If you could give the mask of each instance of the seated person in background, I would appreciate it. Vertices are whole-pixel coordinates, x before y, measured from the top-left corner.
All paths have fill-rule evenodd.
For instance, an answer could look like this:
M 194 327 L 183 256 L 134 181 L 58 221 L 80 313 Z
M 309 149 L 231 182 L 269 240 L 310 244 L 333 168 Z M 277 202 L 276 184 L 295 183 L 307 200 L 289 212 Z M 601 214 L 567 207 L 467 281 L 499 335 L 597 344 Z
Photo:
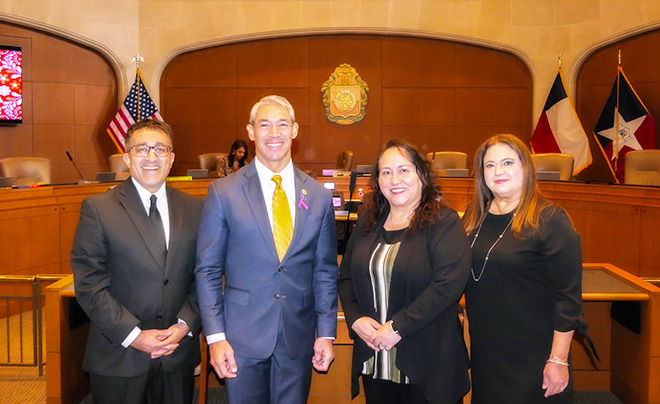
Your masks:
M 218 159 L 216 172 L 218 177 L 225 177 L 237 171 L 246 164 L 248 156 L 247 145 L 245 141 L 238 139 L 232 145 L 230 153 L 227 155 L 223 155 Z

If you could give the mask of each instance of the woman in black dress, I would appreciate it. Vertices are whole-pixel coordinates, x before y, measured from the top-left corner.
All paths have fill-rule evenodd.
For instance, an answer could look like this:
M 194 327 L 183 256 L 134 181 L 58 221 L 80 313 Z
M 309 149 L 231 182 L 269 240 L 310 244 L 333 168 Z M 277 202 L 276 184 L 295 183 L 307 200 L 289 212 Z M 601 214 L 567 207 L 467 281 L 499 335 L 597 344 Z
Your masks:
M 541 195 L 536 184 L 536 176 L 530 153 L 522 141 L 512 135 L 495 135 L 481 145 L 475 155 L 475 193 L 473 202 L 467 209 L 463 223 L 472 245 L 472 268 L 466 291 L 466 305 L 470 328 L 473 390 L 472 404 L 495 404 L 572 403 L 572 386 L 570 348 L 575 329 L 586 329 L 583 314 L 581 294 L 582 265 L 580 239 L 565 211 Z
M 349 333 L 354 340 L 352 375 L 352 392 L 354 398 L 359 391 L 358 376 L 362 377 L 367 403 L 390 403 L 413 404 L 441 403 L 454 404 L 469 391 L 468 359 L 458 315 L 457 304 L 469 275 L 470 259 L 469 244 L 456 212 L 440 202 L 440 194 L 428 161 L 412 146 L 391 140 L 378 157 L 372 179 L 374 208 L 361 215 L 350 239 L 341 264 L 338 285 Z

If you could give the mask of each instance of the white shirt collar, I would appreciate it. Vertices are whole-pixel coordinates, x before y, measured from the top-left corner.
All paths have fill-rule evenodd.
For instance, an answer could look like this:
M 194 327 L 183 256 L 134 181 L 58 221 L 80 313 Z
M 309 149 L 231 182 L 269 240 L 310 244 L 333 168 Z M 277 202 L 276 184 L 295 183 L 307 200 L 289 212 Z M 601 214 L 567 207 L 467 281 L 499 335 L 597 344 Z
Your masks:
M 150 196 L 153 194 L 136 181 L 132 176 L 131 179 L 135 187 L 138 192 L 140 199 L 145 208 L 148 214 L 151 202 L 150 201 Z M 160 202 L 167 203 L 167 197 L 166 186 L 165 182 L 162 185 L 153 195 L 156 195 L 159 206 Z
M 278 173 L 273 172 L 267 167 L 257 158 L 255 158 L 255 166 L 260 179 L 262 183 L 272 182 L 272 178 L 275 174 L 279 174 L 283 178 L 283 183 L 286 181 L 293 181 L 294 176 L 294 172 L 292 160 L 289 160 L 288 164 Z

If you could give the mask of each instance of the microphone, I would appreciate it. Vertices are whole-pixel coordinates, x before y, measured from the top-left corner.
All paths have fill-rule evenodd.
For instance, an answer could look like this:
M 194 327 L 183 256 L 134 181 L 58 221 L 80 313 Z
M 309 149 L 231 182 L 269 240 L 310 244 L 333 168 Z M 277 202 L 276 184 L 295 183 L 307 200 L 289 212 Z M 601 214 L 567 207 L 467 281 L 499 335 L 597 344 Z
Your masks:
M 79 170 L 72 157 L 68 151 L 65 151 L 68 158 L 71 162 L 74 167 L 78 173 L 81 179 L 81 183 L 86 183 L 86 181 L 80 170 Z

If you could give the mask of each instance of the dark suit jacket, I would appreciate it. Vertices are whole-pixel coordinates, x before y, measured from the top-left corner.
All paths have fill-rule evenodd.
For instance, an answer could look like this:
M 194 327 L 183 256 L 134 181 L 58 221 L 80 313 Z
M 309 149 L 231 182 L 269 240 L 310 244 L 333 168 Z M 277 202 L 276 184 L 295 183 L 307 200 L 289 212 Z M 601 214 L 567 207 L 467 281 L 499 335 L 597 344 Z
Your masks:
M 449 208 L 443 208 L 434 226 L 421 228 L 412 234 L 406 233 L 401 243 L 392 272 L 387 318 L 394 320 L 402 338 L 397 345 L 396 365 L 410 379 L 411 383 L 420 387 L 426 399 L 432 403 L 454 403 L 469 390 L 468 367 L 468 357 L 458 316 L 458 301 L 463 293 L 470 271 L 471 257 L 467 238 L 457 214 Z M 352 234 L 341 266 L 339 280 L 339 291 L 350 335 L 354 339 L 352 392 L 354 396 L 359 392 L 358 378 L 363 362 L 375 354 L 350 327 L 359 317 L 366 316 L 377 319 L 369 269 L 369 262 L 382 230 L 383 224 L 387 216 L 387 212 L 366 236 L 363 230 L 369 213 L 362 215 Z
M 292 242 L 281 264 L 278 259 L 258 174 L 254 161 L 234 174 L 212 182 L 205 200 L 199 232 L 196 275 L 203 329 L 206 336 L 224 331 L 236 354 L 245 357 L 264 359 L 272 356 L 277 340 L 278 326 L 281 318 L 288 352 L 293 359 L 312 352 L 315 334 L 320 337 L 336 337 L 337 292 L 336 288 L 337 264 L 335 221 L 330 192 L 302 171 L 295 169 L 296 211 Z M 225 273 L 225 285 L 222 289 L 222 273 Z M 300 194 L 304 196 L 304 206 L 299 201 Z
M 194 259 L 197 231 L 202 200 L 167 187 L 171 231 L 166 264 L 159 263 L 156 243 L 147 213 L 130 178 L 106 193 L 90 196 L 83 201 L 71 255 L 71 263 L 74 274 L 76 298 L 91 320 L 90 333 L 83 367 L 87 372 L 109 376 L 131 377 L 146 373 L 151 361 L 150 355 L 130 347 L 125 348 L 120 344 L 137 325 L 142 329 L 164 329 L 182 319 L 187 323 L 194 335 L 184 337 L 173 354 L 161 358 L 165 370 L 169 372 L 195 366 L 200 359 L 198 331 L 200 324 L 194 284 Z

